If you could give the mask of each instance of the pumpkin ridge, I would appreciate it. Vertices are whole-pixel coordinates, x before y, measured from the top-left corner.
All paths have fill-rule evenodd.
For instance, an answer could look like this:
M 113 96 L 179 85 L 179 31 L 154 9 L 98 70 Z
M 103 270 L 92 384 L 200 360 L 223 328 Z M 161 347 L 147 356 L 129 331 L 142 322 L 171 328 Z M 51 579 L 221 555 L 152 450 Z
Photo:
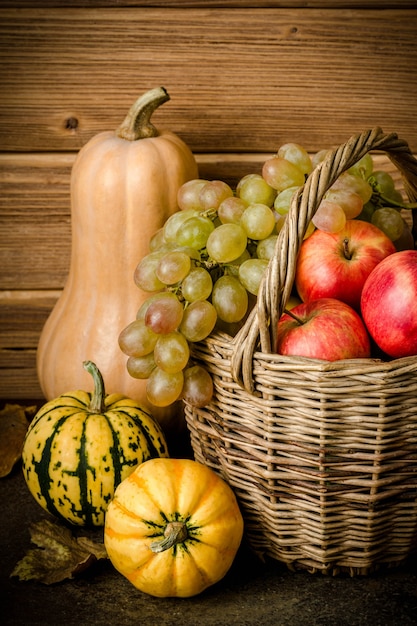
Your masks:
M 133 482 L 137 485 L 138 489 L 143 491 L 146 495 L 149 500 L 160 514 L 162 519 L 167 523 L 170 521 L 163 511 L 163 509 L 160 502 L 154 497 L 156 495 L 152 491 L 151 485 L 143 483 L 141 478 L 136 474 L 136 471 L 134 471 L 129 475 L 128 480 Z M 146 520 L 141 520 L 146 523 Z
M 59 408 L 60 404 L 55 404 L 58 402 L 60 403 L 65 400 L 69 399 L 79 403 L 79 406 L 82 408 L 86 407 L 89 405 L 84 400 L 80 398 L 78 392 L 69 392 L 62 394 L 55 400 L 51 401 L 54 405 L 55 406 Z M 87 396 L 90 403 L 91 398 L 92 394 L 91 393 L 87 393 Z M 64 404 L 64 406 L 68 406 L 66 405 Z
M 172 548 L 172 553 L 174 558 L 178 557 L 180 553 L 184 553 L 193 560 L 192 554 L 189 548 L 189 545 L 198 543 L 201 544 L 205 544 L 199 538 L 193 535 L 188 534 L 187 538 L 182 541 L 175 544 Z M 190 529 L 186 523 L 187 531 L 189 533 L 191 529 Z
M 71 417 L 75 413 L 79 412 L 81 408 L 74 406 L 75 407 L 55 406 L 54 405 L 46 407 L 48 408 L 43 412 L 39 411 L 35 416 L 29 426 L 28 433 L 34 431 L 38 425 L 41 420 L 42 420 L 52 413 L 56 412 L 61 409 L 68 408 L 72 408 L 75 410 L 72 412 L 67 414 L 63 414 L 62 417 Z
M 140 415 L 131 410 L 129 412 L 122 409 L 121 407 L 117 412 L 127 416 L 134 424 L 135 426 L 139 428 L 146 441 L 147 447 L 147 451 L 149 451 L 149 455 L 144 460 L 151 458 L 158 457 L 168 453 L 166 446 L 161 438 L 156 425 L 152 424 L 145 424 Z M 152 435 L 151 430 L 152 425 L 156 434 Z M 151 421 L 152 418 L 149 416 Z
M 45 440 L 45 444 L 43 448 L 41 460 L 36 461 L 33 454 L 31 461 L 35 472 L 37 476 L 40 490 L 40 494 L 45 500 L 47 510 L 59 518 L 65 521 L 63 517 L 57 508 L 51 495 L 51 489 L 52 481 L 49 474 L 49 469 L 52 455 L 51 452 L 54 440 L 59 432 L 59 427 L 66 421 L 67 417 L 63 416 L 55 423 L 53 433 Z M 25 464 L 26 469 L 31 466 Z M 28 475 L 28 468 L 25 473 Z
M 135 563 L 135 566 L 128 579 L 132 581 L 138 574 L 140 574 L 143 569 L 148 566 L 151 561 L 155 558 L 155 556 L 151 551 L 147 558 L 145 559 L 140 563 Z
M 158 539 L 164 537 L 164 531 L 166 526 L 166 522 L 160 523 L 152 520 L 142 519 L 141 518 L 141 522 L 145 524 L 148 529 L 149 529 L 150 533 L 146 535 L 146 538 L 151 539 Z
M 112 437 L 112 444 L 109 448 L 109 451 L 112 462 L 112 466 L 114 474 L 114 480 L 115 484 L 119 484 L 122 480 L 122 469 L 123 465 L 134 465 L 131 461 L 127 459 L 121 446 L 119 433 L 120 431 L 115 428 L 112 421 L 107 413 L 108 412 L 103 412 L 102 417 L 106 422 Z
M 128 509 L 115 497 L 112 501 L 112 507 L 116 508 L 126 516 L 133 520 L 137 520 L 138 516 L 135 513 Z M 112 528 L 107 526 L 106 529 L 106 533 L 111 534 L 115 532 L 111 529 Z M 142 521 L 146 523 L 145 519 L 140 521 Z M 124 537 L 128 537 L 127 533 Z
M 136 400 L 127 397 L 121 394 L 107 394 L 106 397 L 106 409 L 115 410 L 121 409 L 125 410 L 132 409 L 138 409 L 138 404 Z M 152 414 L 150 410 L 146 407 L 141 405 L 140 410 L 144 413 L 150 418 L 154 419 Z M 119 397 L 113 401 L 109 401 L 115 395 Z
M 206 501 L 210 502 L 213 497 L 212 492 L 217 490 L 219 486 L 218 483 L 218 476 L 214 475 L 210 472 L 207 472 L 207 478 L 204 491 L 203 490 L 199 490 L 197 484 L 196 486 L 199 496 L 198 500 L 193 500 L 192 507 L 195 512 L 194 515 L 197 515 L 199 509 L 204 503 Z
M 163 440 L 159 426 L 150 414 L 134 405 L 125 407 L 118 405 L 116 410 L 113 406 L 106 408 L 105 414 L 115 416 L 122 414 L 126 417 L 126 421 L 130 421 L 137 428 L 138 428 L 145 439 L 148 453 L 143 460 L 161 456 L 168 455 L 167 447 Z M 148 419 L 144 421 L 142 413 L 144 413 Z M 130 446 L 133 451 L 133 444 Z
M 200 590 L 202 591 L 211 585 L 213 582 L 212 578 L 210 578 L 206 570 L 202 569 L 197 562 L 193 555 L 188 548 L 188 547 L 182 544 L 178 544 L 179 547 L 183 549 L 187 556 L 187 565 L 189 568 L 192 563 L 194 569 L 198 574 L 201 580 Z M 172 578 L 178 579 L 177 572 L 177 567 L 180 563 L 175 558 L 173 565 L 173 567 L 175 574 Z M 195 580 L 194 575 L 189 577 Z M 175 552 L 174 557 L 177 556 Z
M 88 456 L 86 448 L 87 442 L 86 433 L 88 418 L 83 421 L 78 458 L 78 465 L 74 472 L 65 472 L 78 477 L 80 490 L 79 499 L 80 506 L 79 508 L 83 513 L 85 519 L 86 525 L 91 525 L 93 522 L 93 516 L 98 513 L 97 508 L 93 506 L 88 497 L 87 480 L 87 472 L 91 471 L 95 481 L 96 477 L 96 469 L 88 464 Z

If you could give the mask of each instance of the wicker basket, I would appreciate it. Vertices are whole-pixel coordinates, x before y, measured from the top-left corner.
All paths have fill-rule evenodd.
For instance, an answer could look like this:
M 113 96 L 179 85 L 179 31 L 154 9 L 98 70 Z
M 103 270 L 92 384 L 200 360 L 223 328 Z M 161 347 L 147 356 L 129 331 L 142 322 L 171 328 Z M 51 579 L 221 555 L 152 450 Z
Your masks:
M 417 550 L 417 357 L 408 357 L 386 362 L 375 359 L 364 359 L 330 362 L 298 357 L 286 357 L 271 353 L 277 321 L 292 290 L 297 253 L 307 226 L 325 192 L 340 174 L 370 150 L 386 152 L 404 177 L 404 186 L 410 199 L 417 199 L 417 164 L 407 144 L 394 134 L 386 135 L 378 128 L 354 137 L 334 151 L 312 173 L 292 204 L 286 224 L 279 237 L 274 255 L 269 264 L 255 308 L 235 338 L 218 332 L 194 347 L 193 358 L 207 368 L 214 380 L 215 394 L 211 403 L 200 410 L 185 404 L 185 414 L 195 458 L 221 474 L 230 484 L 238 497 L 245 520 L 247 540 L 258 555 L 272 557 L 294 568 L 306 569 L 312 572 L 366 574 L 382 566 L 400 564 Z

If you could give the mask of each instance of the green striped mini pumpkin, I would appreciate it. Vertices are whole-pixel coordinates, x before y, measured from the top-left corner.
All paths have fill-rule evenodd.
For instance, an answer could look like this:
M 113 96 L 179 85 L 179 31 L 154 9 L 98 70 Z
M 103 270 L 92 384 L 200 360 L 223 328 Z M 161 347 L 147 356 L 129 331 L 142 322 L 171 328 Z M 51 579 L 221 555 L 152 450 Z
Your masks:
M 65 393 L 41 407 L 29 426 L 23 446 L 22 457 L 23 474 L 31 494 L 41 506 L 55 516 L 74 525 L 83 526 L 104 526 L 105 513 L 117 486 L 141 463 L 151 458 L 168 456 L 167 444 L 163 433 L 157 421 L 135 401 L 120 394 L 105 395 L 103 378 L 95 364 L 87 360 L 83 365 L 94 378 L 94 389 L 92 393 L 81 391 Z

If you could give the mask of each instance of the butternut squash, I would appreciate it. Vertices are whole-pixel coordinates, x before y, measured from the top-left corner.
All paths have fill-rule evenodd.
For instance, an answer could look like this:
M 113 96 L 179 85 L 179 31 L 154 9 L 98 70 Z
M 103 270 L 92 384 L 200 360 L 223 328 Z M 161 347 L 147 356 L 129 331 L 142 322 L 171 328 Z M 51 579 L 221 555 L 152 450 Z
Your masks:
M 108 393 L 121 393 L 147 406 L 161 423 L 169 420 L 176 407 L 154 410 L 146 400 L 145 382 L 134 379 L 127 373 L 126 360 L 118 345 L 118 337 L 121 331 L 135 316 L 144 299 L 149 296 L 136 287 L 133 280 L 134 271 L 141 258 L 149 252 L 149 242 L 152 236 L 178 208 L 177 191 L 183 183 L 198 176 L 197 164 L 188 146 L 176 135 L 168 130 L 157 130 L 150 121 L 153 111 L 170 98 L 163 87 L 148 91 L 135 102 L 121 126 L 115 131 L 102 132 L 92 138 L 79 152 L 71 172 L 71 203 L 72 247 L 69 274 L 63 290 L 42 331 L 37 352 L 37 374 L 46 400 L 54 399 L 69 389 L 86 389 L 92 382 L 79 363 L 88 360 L 94 361 L 105 379 Z

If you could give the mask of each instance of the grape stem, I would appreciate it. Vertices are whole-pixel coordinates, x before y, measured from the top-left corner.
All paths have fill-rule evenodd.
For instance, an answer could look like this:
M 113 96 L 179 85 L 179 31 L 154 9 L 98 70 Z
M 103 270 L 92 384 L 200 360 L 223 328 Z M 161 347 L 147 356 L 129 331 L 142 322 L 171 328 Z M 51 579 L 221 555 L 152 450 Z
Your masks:
M 373 190 L 373 194 L 371 200 L 372 203 L 378 206 L 384 206 L 401 209 L 405 209 L 412 210 L 417 209 L 417 203 L 399 202 L 391 198 L 385 196 L 380 190 L 379 186 L 377 182 L 372 175 L 368 180 L 368 182 L 371 186 Z
M 372 200 L 377 206 L 381 206 L 394 208 L 401 209 L 413 210 L 417 209 L 417 203 L 398 202 L 392 199 L 387 197 L 380 193 L 373 195 Z

